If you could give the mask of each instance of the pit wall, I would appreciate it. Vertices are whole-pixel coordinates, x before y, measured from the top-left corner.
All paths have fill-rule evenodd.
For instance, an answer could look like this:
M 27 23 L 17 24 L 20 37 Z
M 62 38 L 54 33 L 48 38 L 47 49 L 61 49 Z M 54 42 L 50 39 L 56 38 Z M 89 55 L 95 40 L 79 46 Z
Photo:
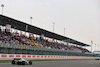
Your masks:
M 21 58 L 22 57 L 28 59 L 32 59 L 30 60 L 35 59 L 94 59 L 99 58 L 100 60 L 100 57 L 93 57 L 79 56 L 65 56 L 51 55 L 32 55 L 18 54 L 0 54 L 0 60 L 12 60 L 14 58 Z

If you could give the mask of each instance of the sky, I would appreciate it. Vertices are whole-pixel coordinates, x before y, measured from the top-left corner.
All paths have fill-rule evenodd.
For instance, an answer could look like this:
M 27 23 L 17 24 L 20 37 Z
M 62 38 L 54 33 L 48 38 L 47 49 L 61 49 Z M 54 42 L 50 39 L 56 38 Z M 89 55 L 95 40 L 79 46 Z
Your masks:
M 31 23 L 30 17 L 33 17 L 32 21 L 32 25 L 33 25 L 40 28 L 53 32 L 53 22 L 55 23 L 54 26 L 54 32 L 60 35 L 63 35 L 64 37 L 64 27 L 65 29 L 65 36 L 76 40 L 80 42 L 82 42 L 91 45 L 91 39 L 93 42 L 93 51 L 95 50 L 95 46 L 96 46 L 96 50 L 100 50 L 100 0 L 0 0 L 0 5 L 3 4 L 4 4 L 3 13 L 3 15 L 13 18 L 17 20 L 19 20 L 26 23 L 31 24 L 30 21 Z M 2 9 L 0 6 L 0 14 L 2 14 Z M 87 47 L 88 50 L 90 50 L 90 47 Z

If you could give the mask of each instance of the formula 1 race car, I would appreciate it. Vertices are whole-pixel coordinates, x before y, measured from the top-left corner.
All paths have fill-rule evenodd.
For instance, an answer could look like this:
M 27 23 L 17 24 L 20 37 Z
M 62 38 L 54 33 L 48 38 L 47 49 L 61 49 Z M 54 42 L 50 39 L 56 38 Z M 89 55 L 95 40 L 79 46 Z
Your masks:
M 14 60 L 12 60 L 12 64 L 15 65 L 13 64 L 24 65 L 32 65 L 32 61 L 28 61 L 22 58 L 14 58 Z

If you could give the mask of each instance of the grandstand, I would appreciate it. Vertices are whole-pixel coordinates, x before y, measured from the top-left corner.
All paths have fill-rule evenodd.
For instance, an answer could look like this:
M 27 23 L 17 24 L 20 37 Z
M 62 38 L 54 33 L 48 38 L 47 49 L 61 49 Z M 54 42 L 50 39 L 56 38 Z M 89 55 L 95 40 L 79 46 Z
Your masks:
M 11 18 L 6 16 L 0 15 L 0 26 L 1 24 L 0 31 L 0 53 L 7 54 L 25 54 L 40 55 L 56 55 L 71 56 L 98 56 L 100 55 L 95 55 L 93 54 L 88 50 L 84 48 L 78 46 L 88 46 L 90 45 L 80 42 L 79 42 L 73 39 L 63 36 L 60 35 L 46 30 L 33 26 L 17 20 Z M 16 29 L 20 31 L 24 31 L 25 33 L 27 32 L 30 34 L 28 35 L 21 33 L 20 33 L 16 31 L 12 32 L 11 29 Z M 34 35 L 38 35 L 40 37 L 35 37 Z M 3 27 L 4 27 L 6 26 L 6 27 L 4 30 Z M 73 45 L 70 45 L 71 44 Z

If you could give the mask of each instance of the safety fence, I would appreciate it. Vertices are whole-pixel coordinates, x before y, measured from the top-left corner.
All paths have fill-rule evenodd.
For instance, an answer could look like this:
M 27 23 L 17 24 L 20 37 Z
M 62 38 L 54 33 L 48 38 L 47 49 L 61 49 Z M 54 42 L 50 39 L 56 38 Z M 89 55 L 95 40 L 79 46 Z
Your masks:
M 66 56 L 52 55 L 33 55 L 19 54 L 0 54 L 0 59 L 3 59 L 1 60 L 6 59 L 20 58 L 33 59 L 94 59 L 99 58 L 100 60 L 100 57 L 93 57 L 79 56 Z
M 22 45 L 12 44 L 0 43 L 0 53 L 3 54 L 24 54 L 37 55 L 57 55 L 61 56 L 59 55 L 64 56 L 82 56 L 95 57 L 100 57 L 100 55 L 98 55 L 87 53 L 78 52 L 65 50 L 53 49 L 44 48 L 40 47 L 30 46 Z

